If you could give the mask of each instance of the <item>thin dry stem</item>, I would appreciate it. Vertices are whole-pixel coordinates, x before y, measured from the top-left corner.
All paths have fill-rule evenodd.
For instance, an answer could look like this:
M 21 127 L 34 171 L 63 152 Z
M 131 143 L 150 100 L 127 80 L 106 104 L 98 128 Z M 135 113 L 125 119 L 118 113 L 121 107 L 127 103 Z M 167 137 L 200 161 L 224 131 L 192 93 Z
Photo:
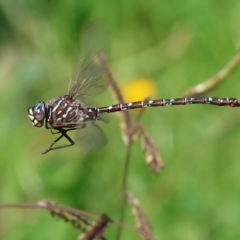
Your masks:
M 67 222 L 69 222 L 76 228 L 82 231 L 85 231 L 86 229 L 90 224 L 82 215 L 78 214 L 77 214 L 73 211 L 68 211 L 64 210 L 61 208 L 55 207 L 51 212 L 52 216 L 61 218 Z
M 103 215 L 100 215 L 98 219 L 97 219 L 87 227 L 84 233 L 82 233 L 78 239 L 79 240 L 96 240 L 100 239 L 102 240 L 107 239 L 101 236 L 107 227 L 107 226 L 110 221 L 110 220 L 106 214 L 101 214 Z
M 120 119 L 120 128 L 122 132 L 123 137 L 123 141 L 124 141 L 127 147 L 126 156 L 124 163 L 123 177 L 122 186 L 122 193 L 125 193 L 127 190 L 127 179 L 129 170 L 130 156 L 131 148 L 136 136 L 136 128 L 143 140 L 143 147 L 146 154 L 146 162 L 150 165 L 152 170 L 156 172 L 159 172 L 163 165 L 159 157 L 157 156 L 158 152 L 151 139 L 146 132 L 144 128 L 137 124 L 133 126 L 131 120 L 129 111 L 123 111 L 118 114 L 118 116 L 122 116 Z M 106 73 L 107 77 L 109 80 L 111 88 L 116 97 L 116 98 L 119 103 L 124 103 L 124 100 L 120 90 L 109 68 L 107 66 Z M 126 205 L 126 198 L 123 196 L 120 208 L 120 214 L 119 221 L 123 222 L 124 218 Z M 116 239 L 119 240 L 123 229 L 119 227 L 117 232 Z M 136 120 L 139 120 L 144 112 L 143 109 Z M 148 239 L 152 238 L 150 235 Z M 101 60 L 104 61 L 104 59 Z
M 233 73 L 240 63 L 240 49 L 239 49 L 234 56 L 230 59 L 228 63 L 213 76 L 199 84 L 187 90 L 184 94 L 185 97 L 191 97 L 203 95 L 210 91 L 214 89 L 218 86 L 232 73 Z
M 133 130 L 133 136 L 135 135 L 139 135 L 142 139 L 142 146 L 145 153 L 145 158 L 148 165 L 150 165 L 152 171 L 159 173 L 161 169 L 162 170 L 164 166 L 163 162 L 160 157 L 158 150 L 158 149 L 154 144 L 151 138 L 147 133 L 145 129 L 141 124 L 137 124 Z
M 127 179 L 129 167 L 130 159 L 130 155 L 131 151 L 132 141 L 131 144 L 128 144 L 127 147 L 126 157 L 124 163 L 123 177 L 122 186 L 122 193 L 123 195 L 127 188 Z M 126 205 L 126 199 L 124 195 L 121 202 L 120 211 L 119 221 L 121 222 L 125 221 L 124 220 Z M 117 231 L 116 240 L 119 240 L 122 232 L 122 228 L 119 227 Z
M 123 140 L 127 147 L 126 157 L 124 163 L 123 177 L 122 186 L 122 193 L 126 192 L 127 186 L 127 178 L 129 166 L 132 141 L 132 137 L 131 133 L 132 125 L 130 115 L 128 111 L 124 111 L 117 115 L 122 117 L 123 119 L 120 118 L 120 128 L 122 132 Z M 109 68 L 107 66 L 106 69 L 106 73 L 107 77 L 109 80 L 110 86 L 116 98 L 119 103 L 124 103 L 124 100 L 119 87 L 112 74 Z M 119 221 L 122 222 L 124 219 L 125 211 L 126 201 L 125 197 L 123 197 L 121 202 L 120 211 Z M 120 239 L 122 229 L 120 226 L 117 231 L 116 240 Z M 101 54 L 102 60 L 103 62 L 105 58 L 105 57 Z
M 8 209 L 6 208 L 15 209 L 33 209 L 37 210 L 38 209 L 42 209 L 46 210 L 50 212 L 56 212 L 56 210 L 57 208 L 59 212 L 65 212 L 73 214 L 74 216 L 78 215 L 82 217 L 83 216 L 92 218 L 96 219 L 99 218 L 99 215 L 97 215 L 84 211 L 77 209 L 66 207 L 61 205 L 57 205 L 48 201 L 39 201 L 41 202 L 33 203 L 28 203 L 20 204 L 22 203 L 16 204 L 0 204 L 0 209 Z M 120 227 L 125 228 L 129 230 L 137 233 L 145 237 L 149 237 L 147 234 L 138 229 L 123 223 L 119 221 L 111 220 L 111 224 L 112 223 Z M 152 238 L 152 240 L 157 240 L 154 238 Z
M 146 233 L 149 237 L 144 237 L 145 240 L 149 240 L 153 238 L 151 233 L 150 226 L 147 220 L 147 219 L 143 213 L 140 207 L 139 200 L 134 197 L 132 193 L 128 192 L 126 192 L 126 195 L 130 204 L 132 208 L 132 212 L 136 222 L 137 228 L 141 230 L 141 231 Z
M 107 77 L 109 80 L 110 86 L 115 95 L 118 102 L 120 103 L 124 103 L 124 100 L 119 87 L 110 70 L 108 66 L 106 68 L 106 73 Z M 121 116 L 123 116 L 123 121 L 120 121 L 125 124 L 123 125 L 122 123 L 121 128 L 121 130 L 125 132 L 122 133 L 127 135 L 126 136 L 128 140 L 127 144 L 131 141 L 130 138 L 131 140 L 130 134 L 130 130 L 132 126 L 130 115 L 128 111 L 123 111 L 122 113 L 121 111 Z M 103 58 L 104 58 L 103 54 L 102 57 Z

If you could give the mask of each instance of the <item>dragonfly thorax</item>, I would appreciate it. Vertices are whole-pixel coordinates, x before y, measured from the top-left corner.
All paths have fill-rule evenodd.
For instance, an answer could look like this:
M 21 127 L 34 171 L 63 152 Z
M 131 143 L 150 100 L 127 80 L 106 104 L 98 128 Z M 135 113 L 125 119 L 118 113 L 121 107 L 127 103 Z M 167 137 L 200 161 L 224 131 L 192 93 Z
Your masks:
M 80 101 L 72 99 L 69 95 L 64 95 L 64 96 L 54 99 L 48 103 L 47 109 L 48 113 L 47 122 L 53 127 L 57 127 L 62 126 L 67 123 L 73 123 L 85 121 L 87 120 L 87 113 L 83 105 Z
M 45 104 L 45 103 L 41 101 L 42 102 L 39 102 L 31 108 L 28 109 L 28 115 L 33 125 L 37 127 L 42 127 L 44 122 L 46 109 Z

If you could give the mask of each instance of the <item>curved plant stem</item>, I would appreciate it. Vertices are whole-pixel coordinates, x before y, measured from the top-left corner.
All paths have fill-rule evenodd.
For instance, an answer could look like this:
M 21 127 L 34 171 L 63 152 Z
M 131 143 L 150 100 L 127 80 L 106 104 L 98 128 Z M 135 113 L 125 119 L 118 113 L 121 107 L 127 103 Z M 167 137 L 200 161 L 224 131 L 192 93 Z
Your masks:
M 122 184 L 122 199 L 121 203 L 120 212 L 119 221 L 122 222 L 123 222 L 125 214 L 126 202 L 126 198 L 125 194 L 127 190 L 127 179 L 129 167 L 130 160 L 130 156 L 131 150 L 132 142 L 131 140 L 127 146 L 126 157 L 124 163 L 123 179 Z M 116 240 L 119 240 L 122 232 L 122 228 L 120 227 L 118 227 L 116 238 Z
M 190 97 L 199 96 L 203 95 L 219 86 L 230 74 L 234 72 L 239 65 L 240 63 L 240 49 L 238 49 L 234 56 L 226 63 L 224 67 L 223 67 L 214 75 L 206 80 L 187 90 L 184 94 L 185 97 Z

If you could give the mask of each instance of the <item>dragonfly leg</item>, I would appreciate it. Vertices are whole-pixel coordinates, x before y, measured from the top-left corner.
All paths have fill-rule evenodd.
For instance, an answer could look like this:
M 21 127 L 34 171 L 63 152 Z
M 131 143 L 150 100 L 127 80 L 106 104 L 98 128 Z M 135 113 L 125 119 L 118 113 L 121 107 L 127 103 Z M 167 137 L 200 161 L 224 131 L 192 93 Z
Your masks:
M 41 153 L 44 154 L 45 154 L 50 151 L 53 150 L 69 147 L 75 144 L 73 140 L 67 135 L 67 132 L 70 130 L 61 129 L 60 128 L 58 133 L 62 133 L 61 134 L 57 139 L 53 141 L 51 145 L 43 152 Z M 68 140 L 70 144 L 63 145 L 55 147 L 52 147 L 63 137 L 64 137 Z M 75 129 L 69 129 L 72 130 L 77 130 Z
M 75 143 L 67 134 L 68 131 L 77 130 L 77 129 L 86 127 L 86 125 L 84 124 L 71 124 L 72 129 L 66 129 L 68 130 L 61 128 L 52 128 L 58 131 L 57 132 L 53 132 L 51 129 L 52 134 L 56 134 L 60 133 L 61 135 L 55 140 L 52 143 L 42 154 L 45 154 L 50 151 L 53 150 L 69 147 L 75 144 Z M 62 137 L 64 137 L 68 140 L 70 144 L 63 145 L 59 146 L 53 147 Z M 71 127 L 69 126 L 62 126 L 65 127 Z
M 62 126 L 62 130 L 64 128 L 71 128 L 66 130 L 66 129 L 63 130 L 69 131 L 76 130 L 80 128 L 83 128 L 87 125 L 83 124 L 73 124 L 75 125 L 71 124 L 73 125 L 68 126 L 70 125 L 66 126 Z M 53 128 L 55 129 L 53 130 L 59 130 L 55 132 L 52 130 L 51 131 L 52 134 L 58 134 L 62 132 L 58 129 Z

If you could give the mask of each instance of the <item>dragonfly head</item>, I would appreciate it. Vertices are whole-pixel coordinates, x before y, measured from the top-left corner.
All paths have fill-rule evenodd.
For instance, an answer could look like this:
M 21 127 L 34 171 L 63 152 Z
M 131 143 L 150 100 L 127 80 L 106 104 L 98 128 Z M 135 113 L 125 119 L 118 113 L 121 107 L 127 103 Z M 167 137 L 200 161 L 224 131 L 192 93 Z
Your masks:
M 28 109 L 28 115 L 33 125 L 37 127 L 42 127 L 44 122 L 45 116 L 45 108 L 46 110 L 45 103 L 43 102 L 39 102 L 31 108 Z

